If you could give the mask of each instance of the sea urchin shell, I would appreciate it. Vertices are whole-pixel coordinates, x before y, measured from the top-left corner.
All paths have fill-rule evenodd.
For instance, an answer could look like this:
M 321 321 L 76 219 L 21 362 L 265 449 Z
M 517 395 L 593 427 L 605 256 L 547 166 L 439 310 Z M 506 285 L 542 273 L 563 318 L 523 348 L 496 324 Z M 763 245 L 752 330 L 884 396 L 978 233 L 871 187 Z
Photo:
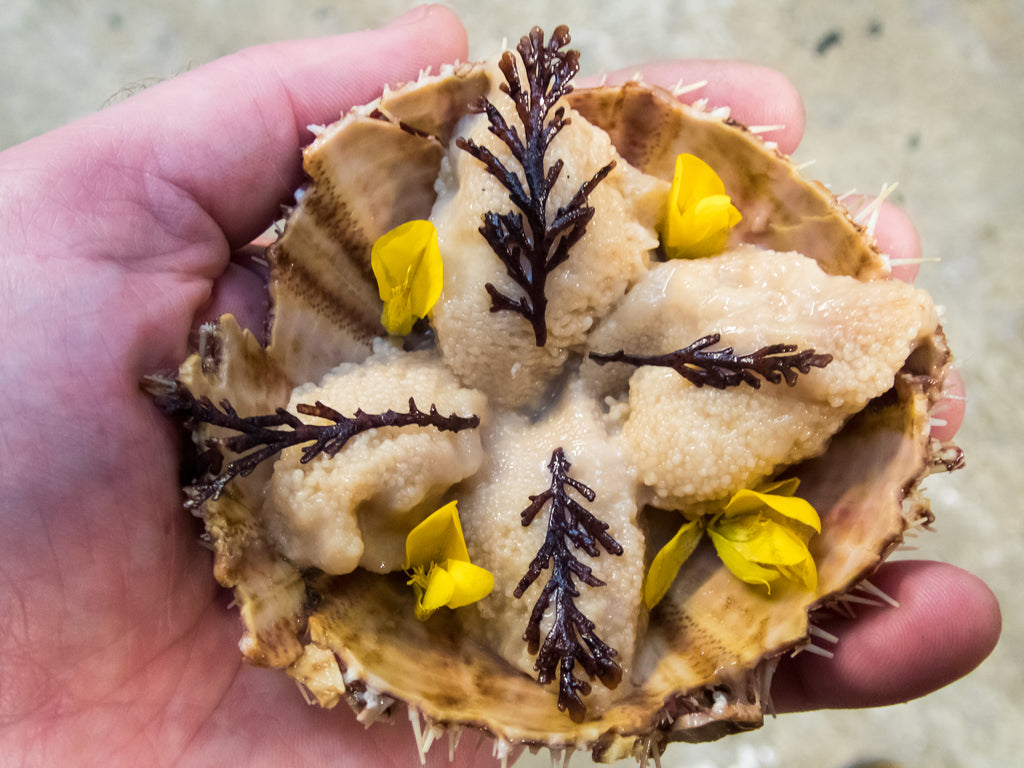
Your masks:
M 543 157 L 548 211 L 571 211 L 586 225 L 546 275 L 545 337 L 494 296 L 517 296 L 516 283 L 485 237 L 487 212 L 511 239 L 516 211 L 488 153 L 514 175 L 522 170 L 495 125 L 523 125 L 509 94 L 511 78 L 529 79 L 529 57 L 559 51 L 569 35 L 560 28 L 547 48 L 538 29 L 500 62 L 453 66 L 392 91 L 320 131 L 303 155 L 309 180 L 270 251 L 272 320 L 266 347 L 228 316 L 202 328 L 200 347 L 158 391 L 162 404 L 186 414 L 202 459 L 189 503 L 205 522 L 218 582 L 233 589 L 244 627 L 240 650 L 254 664 L 282 668 L 325 708 L 345 699 L 365 722 L 405 705 L 423 734 L 464 727 L 485 731 L 501 743 L 589 750 L 598 761 L 659 754 L 667 742 L 705 740 L 761 725 L 775 659 L 809 640 L 809 611 L 834 603 L 875 568 L 910 528 L 931 517 L 916 489 L 940 448 L 929 439 L 929 413 L 941 391 L 950 358 L 930 300 L 923 292 L 893 281 L 873 241 L 823 185 L 804 179 L 789 160 L 721 111 L 683 105 L 667 90 L 637 82 L 568 92 L 549 108 L 564 111 Z M 698 546 L 653 611 L 639 597 L 649 561 L 683 520 L 695 520 L 734 491 L 776 477 L 799 477 L 799 494 L 817 510 L 822 530 L 809 543 L 818 578 L 815 588 L 783 579 L 767 590 L 737 579 L 706 542 Z M 590 510 L 617 547 L 579 544 L 575 603 L 613 653 L 622 681 L 592 682 L 567 712 L 557 684 L 539 685 L 523 632 L 534 619 L 548 631 L 552 611 L 530 618 L 542 581 L 513 593 L 546 538 L 545 525 L 520 523 L 557 495 L 552 507 Z M 458 501 L 469 557 L 495 574 L 495 591 L 478 603 L 417 620 L 403 561 L 405 535 L 430 512 L 453 499 Z M 668 354 L 712 332 L 740 351 L 789 342 L 830 354 L 828 366 L 802 373 L 794 385 L 700 387 L 664 368 L 598 365 L 589 353 Z M 387 338 L 369 255 L 374 241 L 396 226 L 418 218 L 435 222 L 444 262 L 443 297 L 405 340 Z M 657 230 L 678 155 L 695 155 L 715 169 L 741 218 L 718 257 L 665 261 Z M 300 445 L 239 471 L 212 492 L 208 482 L 247 449 L 225 441 L 233 423 L 257 431 L 300 424 L 296 409 L 315 425 L 327 414 L 377 414 L 430 407 L 438 418 L 476 418 L 474 427 L 444 430 L 437 422 L 365 427 L 332 456 L 302 456 Z M 552 481 L 557 450 L 570 467 Z

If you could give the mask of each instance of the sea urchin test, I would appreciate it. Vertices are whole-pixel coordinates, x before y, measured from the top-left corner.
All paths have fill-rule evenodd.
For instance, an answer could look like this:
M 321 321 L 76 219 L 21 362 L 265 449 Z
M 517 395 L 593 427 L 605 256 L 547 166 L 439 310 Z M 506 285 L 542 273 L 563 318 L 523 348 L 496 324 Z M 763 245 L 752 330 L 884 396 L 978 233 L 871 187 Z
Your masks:
M 204 520 L 219 583 L 232 589 L 241 615 L 241 651 L 251 663 L 283 669 L 320 706 L 348 702 L 363 722 L 399 715 L 412 719 L 424 749 L 444 730 L 479 729 L 495 738 L 498 755 L 514 744 L 589 751 L 599 761 L 657 756 L 671 740 L 705 740 L 761 725 L 777 657 L 810 641 L 809 611 L 840 603 L 913 528 L 931 518 L 916 485 L 952 448 L 929 440 L 929 412 L 940 396 L 950 360 L 932 302 L 925 292 L 888 278 L 886 259 L 836 199 L 723 111 L 683 105 L 668 91 L 641 83 L 573 90 L 579 58 L 561 27 L 548 40 L 538 28 L 492 62 L 453 66 L 396 89 L 319 130 L 303 157 L 309 181 L 269 252 L 272 319 L 266 346 L 228 316 L 202 327 L 199 348 L 172 377 L 147 381 L 160 405 L 186 422 L 198 450 L 185 505 Z

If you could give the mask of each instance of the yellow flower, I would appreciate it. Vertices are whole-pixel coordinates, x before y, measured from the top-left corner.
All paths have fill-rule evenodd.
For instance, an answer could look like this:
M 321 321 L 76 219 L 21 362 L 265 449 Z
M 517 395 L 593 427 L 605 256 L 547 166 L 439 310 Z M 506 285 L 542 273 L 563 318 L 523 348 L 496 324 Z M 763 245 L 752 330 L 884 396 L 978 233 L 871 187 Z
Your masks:
M 371 268 L 376 278 L 380 297 L 384 303 L 381 321 L 390 334 L 405 335 L 411 331 L 416 318 L 425 318 L 440 296 L 442 288 L 442 263 L 436 229 L 431 222 L 424 220 L 413 220 L 400 225 L 378 238 L 371 250 Z
M 452 501 L 429 516 L 412 530 L 407 536 L 405 569 L 410 575 L 409 584 L 413 586 L 417 596 L 416 615 L 418 619 L 425 620 L 442 606 L 454 609 L 480 600 L 492 591 L 495 577 L 488 571 L 471 563 L 462 530 L 455 501 Z
M 714 255 L 724 250 L 730 230 L 743 218 L 725 193 L 724 184 L 711 167 L 693 155 L 681 154 L 677 157 L 673 181 L 662 226 L 662 242 L 668 258 L 696 258 Z
M 809 538 L 820 529 L 820 517 L 806 500 L 793 496 L 800 482 L 794 478 L 768 484 L 757 490 L 743 489 L 734 494 L 718 514 L 684 524 L 676 535 L 654 558 L 644 585 L 645 604 L 651 609 L 664 597 L 682 565 L 695 549 L 705 529 L 723 563 L 737 577 L 747 583 L 764 585 L 770 590 L 771 583 L 781 577 L 796 582 L 813 591 L 817 585 L 816 567 L 808 547 Z
M 780 577 L 803 584 L 809 591 L 817 587 L 816 568 L 808 547 L 810 537 L 820 530 L 820 520 L 816 511 L 806 500 L 792 496 L 800 482 L 796 478 L 764 486 L 761 491 L 745 490 L 738 491 L 709 526 L 708 532 L 723 563 L 740 579 L 750 584 L 763 584 L 770 588 L 770 583 Z

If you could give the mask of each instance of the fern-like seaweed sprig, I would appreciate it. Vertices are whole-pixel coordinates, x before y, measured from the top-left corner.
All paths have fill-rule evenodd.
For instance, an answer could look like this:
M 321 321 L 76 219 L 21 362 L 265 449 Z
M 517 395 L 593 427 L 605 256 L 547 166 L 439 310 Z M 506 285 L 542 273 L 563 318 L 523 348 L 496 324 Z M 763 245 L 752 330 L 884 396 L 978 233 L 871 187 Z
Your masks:
M 600 555 L 599 545 L 610 554 L 621 555 L 624 549 L 608 532 L 608 525 L 597 518 L 569 495 L 568 488 L 574 489 L 590 503 L 596 498 L 594 490 L 568 475 L 571 465 L 561 447 L 553 452 L 548 466 L 552 476 L 551 486 L 541 494 L 530 497 L 531 504 L 521 513 L 523 526 L 530 525 L 542 508 L 550 502 L 547 533 L 543 544 L 513 592 L 518 599 L 551 563 L 552 572 L 533 609 L 523 637 L 531 654 L 537 654 L 535 665 L 540 683 L 545 684 L 554 679 L 557 671 L 559 682 L 558 708 L 567 711 L 574 722 L 582 722 L 587 710 L 580 697 L 590 692 L 591 684 L 573 675 L 577 661 L 591 679 L 597 678 L 610 689 L 616 687 L 621 680 L 622 670 L 615 660 L 618 652 L 602 641 L 595 632 L 595 624 L 576 607 L 574 599 L 580 595 L 572 576 L 591 587 L 603 586 L 604 582 L 594 575 L 591 568 L 578 560 L 569 545 L 582 550 L 592 557 Z M 555 608 L 553 622 L 542 645 L 540 641 L 541 620 L 553 600 Z
M 455 432 L 479 426 L 479 416 L 441 415 L 433 404 L 427 412 L 421 411 L 410 397 L 408 412 L 399 412 L 391 409 L 375 414 L 358 409 L 350 418 L 317 400 L 313 405 L 299 404 L 295 407 L 299 414 L 329 420 L 331 424 L 309 424 L 281 407 L 275 413 L 241 417 L 228 400 L 222 400 L 218 408 L 208 397 L 195 398 L 185 387 L 174 384 L 157 393 L 156 403 L 166 414 L 182 418 L 190 430 L 203 423 L 229 430 L 237 434 L 207 437 L 199 458 L 201 478 L 188 488 L 186 506 L 196 508 L 209 499 L 217 498 L 231 480 L 238 476 L 247 476 L 262 462 L 276 455 L 287 447 L 311 443 L 302 448 L 301 463 L 305 463 L 322 454 L 331 459 L 353 436 L 369 430 L 386 427 L 420 426 Z M 224 464 L 225 451 L 239 456 Z
M 486 98 L 480 104 L 490 123 L 489 130 L 507 146 L 522 170 L 522 179 L 488 148 L 460 136 L 455 144 L 478 159 L 505 188 L 516 210 L 504 213 L 487 212 L 479 230 L 506 268 L 507 273 L 525 294 L 518 297 L 507 296 L 490 283 L 484 285 L 491 298 L 491 312 L 509 310 L 520 314 L 531 323 L 537 347 L 547 344 L 546 310 L 548 301 L 545 290 L 548 275 L 568 258 L 570 249 L 580 240 L 595 211 L 587 202 L 590 194 L 614 167 L 614 161 L 601 168 L 589 181 L 584 182 L 566 205 L 560 207 L 549 221 L 547 209 L 548 198 L 564 166 L 560 158 L 545 169 L 546 152 L 557 134 L 569 123 L 564 106 L 555 107 L 558 100 L 573 90 L 570 82 L 579 69 L 579 51 L 563 50 L 570 40 L 567 26 L 559 26 L 545 44 L 543 31 L 536 26 L 516 46 L 528 82 L 524 89 L 515 55 L 505 51 L 498 65 L 506 81 L 500 88 L 513 101 L 523 134 L 505 120 L 500 111 Z
M 638 366 L 651 365 L 671 368 L 698 387 L 706 385 L 719 389 L 737 386 L 745 383 L 756 389 L 761 386 L 761 379 L 774 384 L 784 381 L 791 386 L 795 385 L 798 374 L 807 374 L 811 367 L 823 368 L 834 359 L 831 354 L 817 354 L 814 349 L 798 350 L 797 345 L 783 344 L 768 345 L 748 355 L 736 355 L 732 347 L 713 350 L 707 349 L 720 341 L 720 334 L 715 333 L 703 337 L 684 348 L 662 355 L 631 355 L 621 350 L 610 354 L 590 353 L 590 358 L 600 365 L 617 362 Z

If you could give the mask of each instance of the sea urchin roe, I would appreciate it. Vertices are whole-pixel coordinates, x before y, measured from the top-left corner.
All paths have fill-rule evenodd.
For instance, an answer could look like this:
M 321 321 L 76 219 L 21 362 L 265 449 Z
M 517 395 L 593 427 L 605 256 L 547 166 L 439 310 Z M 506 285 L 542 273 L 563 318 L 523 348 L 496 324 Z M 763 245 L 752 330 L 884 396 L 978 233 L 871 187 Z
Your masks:
M 437 184 L 438 198 L 432 213 L 446 267 L 442 297 L 433 310 L 432 321 L 446 363 L 465 384 L 483 390 L 495 403 L 519 407 L 535 401 L 562 369 L 571 348 L 581 345 L 592 326 L 641 277 L 658 242 L 654 227 L 670 185 L 634 169 L 617 154 L 606 133 L 589 124 L 584 118 L 568 109 L 570 122 L 555 137 L 544 161 L 547 168 L 558 160 L 565 163 L 546 203 L 549 218 L 570 201 L 580 187 L 612 161 L 616 167 L 589 193 L 588 204 L 596 210 L 582 238 L 571 248 L 568 259 L 547 276 L 546 346 L 539 347 L 531 323 L 515 312 L 491 312 L 492 298 L 485 286 L 489 284 L 504 296 L 517 297 L 522 292 L 480 232 L 486 213 L 512 211 L 508 191 L 478 159 L 453 144 L 445 158 Z M 518 168 L 508 149 L 491 134 L 484 114 L 463 119 L 456 134 L 488 148 L 509 168 Z M 501 110 L 508 110 L 507 100 L 495 89 L 491 99 Z
M 478 429 L 446 433 L 430 427 L 381 428 L 355 436 L 346 446 L 341 460 L 319 457 L 303 465 L 299 448 L 286 450 L 275 465 L 264 516 L 265 524 L 284 554 L 300 567 L 313 566 L 333 575 L 347 573 L 359 566 L 379 573 L 403 568 L 406 534 L 437 506 L 446 490 L 477 470 L 482 458 Z M 430 403 L 443 413 L 476 414 L 483 418 L 487 401 L 477 392 L 460 387 L 434 352 L 403 353 L 384 342 L 377 342 L 374 355 L 362 364 L 343 364 L 324 377 L 322 384 L 299 386 L 292 395 L 292 403 L 321 400 L 341 412 L 399 410 L 407 408 L 410 396 L 425 409 Z
M 594 491 L 594 502 L 582 500 L 588 511 L 608 525 L 608 533 L 622 546 L 622 557 L 604 553 L 594 558 L 577 550 L 576 555 L 605 585 L 594 589 L 581 584 L 574 604 L 594 625 L 602 640 L 618 652 L 616 660 L 628 680 L 632 670 L 634 651 L 643 616 L 642 599 L 644 536 L 637 521 L 636 478 L 619 439 L 607 429 L 597 403 L 576 383 L 568 386 L 559 403 L 538 421 L 507 412 L 496 418 L 484 435 L 487 458 L 479 473 L 466 484 L 458 505 L 472 561 L 495 574 L 495 590 L 476 605 L 480 621 L 474 622 L 472 632 L 479 632 L 491 648 L 525 673 L 533 676 L 535 660 L 522 640 L 533 607 L 548 577 L 547 572 L 518 599 L 513 593 L 546 538 L 546 519 L 524 528 L 520 512 L 530 504 L 530 497 L 544 492 L 552 483 L 550 465 L 554 448 L 561 447 L 572 465 L 571 476 Z M 598 710 L 610 700 L 609 690 L 597 684 L 587 700 Z M 540 638 L 547 637 L 553 618 L 554 606 L 549 606 L 540 625 Z
M 663 354 L 710 333 L 721 332 L 721 344 L 745 353 L 773 343 L 787 343 L 833 355 L 830 365 L 801 375 L 794 386 L 735 387 L 724 391 L 695 386 L 670 369 L 641 367 L 629 379 L 629 415 L 622 432 L 636 460 L 640 480 L 651 489 L 654 505 L 676 509 L 703 500 L 719 499 L 740 488 L 751 488 L 780 468 L 820 453 L 849 416 L 892 387 L 895 375 L 919 341 L 934 333 L 938 319 L 928 294 L 896 281 L 862 282 L 850 277 L 826 275 L 814 262 L 796 253 L 774 253 L 746 245 L 717 257 L 694 261 L 675 261 L 657 265 L 590 338 L 591 347 L 604 353 L 625 347 L 632 353 Z M 610 364 L 599 371 L 588 362 L 583 373 L 597 391 L 612 393 L 634 369 Z

